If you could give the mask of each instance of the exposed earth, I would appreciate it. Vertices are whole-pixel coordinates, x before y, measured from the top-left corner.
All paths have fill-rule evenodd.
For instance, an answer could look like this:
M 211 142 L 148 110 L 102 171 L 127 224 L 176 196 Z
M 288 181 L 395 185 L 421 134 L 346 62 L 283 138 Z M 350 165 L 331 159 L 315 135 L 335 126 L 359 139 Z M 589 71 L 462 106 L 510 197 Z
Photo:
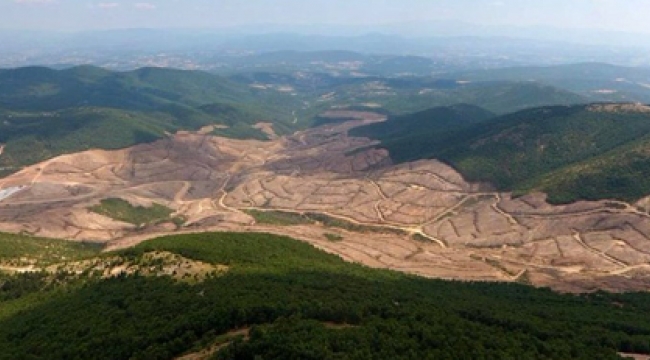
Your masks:
M 355 126 L 386 120 L 382 115 L 367 112 L 331 111 L 322 116 L 354 120 L 328 125 L 265 141 L 229 139 L 210 135 L 208 131 L 195 133 L 181 132 L 156 142 L 116 151 L 93 150 L 58 157 L 30 167 L 0 180 L 0 231 L 28 233 L 41 236 L 108 243 L 108 249 L 127 247 L 154 236 L 171 232 L 226 231 L 262 231 L 288 235 L 311 243 L 350 261 L 437 278 L 489 281 L 516 281 L 568 291 L 615 290 L 648 290 L 650 286 L 650 215 L 632 204 L 615 201 L 583 202 L 560 206 L 548 205 L 543 194 L 533 194 L 518 198 L 492 191 L 489 185 L 468 183 L 452 168 L 436 160 L 425 160 L 394 166 L 387 152 L 371 139 L 349 137 L 346 132 Z M 187 221 L 180 227 L 171 221 L 145 226 L 137 226 L 91 212 L 89 208 L 108 198 L 121 198 L 134 205 L 147 206 L 157 203 L 173 209 Z M 331 228 L 324 222 L 286 226 L 256 223 L 249 210 L 318 214 L 351 225 L 346 228 Z M 270 124 L 257 124 L 268 134 L 275 134 Z

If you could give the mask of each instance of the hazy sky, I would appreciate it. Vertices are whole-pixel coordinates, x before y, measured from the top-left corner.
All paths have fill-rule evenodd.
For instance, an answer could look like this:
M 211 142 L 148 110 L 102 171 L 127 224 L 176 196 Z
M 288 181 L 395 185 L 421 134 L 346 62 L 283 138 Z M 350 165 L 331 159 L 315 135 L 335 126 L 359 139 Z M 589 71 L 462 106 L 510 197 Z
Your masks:
M 287 25 L 326 24 L 358 24 L 362 25 L 447 20 L 496 25 L 544 25 L 558 27 L 587 28 L 650 33 L 650 0 L 0 0 L 0 27 L 18 29 L 42 29 L 73 30 L 119 28 L 206 28 L 223 27 L 250 24 L 270 24 L 279 23 Z

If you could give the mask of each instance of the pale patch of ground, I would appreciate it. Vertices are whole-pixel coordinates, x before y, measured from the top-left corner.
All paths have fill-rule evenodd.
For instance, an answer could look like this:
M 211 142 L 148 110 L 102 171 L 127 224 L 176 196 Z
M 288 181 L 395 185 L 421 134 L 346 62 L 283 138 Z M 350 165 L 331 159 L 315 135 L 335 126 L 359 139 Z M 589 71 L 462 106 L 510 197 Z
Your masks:
M 211 276 L 217 276 L 228 271 L 228 266 L 222 265 L 214 265 L 186 258 L 175 253 L 155 251 L 146 253 L 136 259 L 120 256 L 111 256 L 97 257 L 79 261 L 59 263 L 45 267 L 39 267 L 35 265 L 21 266 L 0 265 L 0 271 L 16 273 L 39 272 L 43 271 L 49 274 L 53 280 L 60 274 L 65 274 L 77 277 L 91 277 L 110 278 L 122 275 L 132 275 L 137 273 L 142 276 L 168 276 L 179 281 L 192 282 L 200 282 Z
M 0 265 L 0 271 L 9 273 L 14 274 L 30 273 L 35 272 L 40 272 L 42 268 L 38 268 L 33 265 L 23 266 L 22 266 Z
M 18 186 L 14 187 L 10 187 L 6 188 L 0 190 L 0 201 L 1 201 L 24 189 L 24 186 Z
M 230 345 L 235 339 L 240 338 L 245 341 L 249 340 L 249 336 L 251 328 L 245 328 L 232 330 L 224 334 L 217 336 L 217 339 L 214 343 L 202 350 L 188 354 L 175 358 L 175 360 L 207 360 L 213 357 L 217 352 Z M 354 325 L 344 324 L 339 324 L 331 322 L 323 322 L 324 326 L 329 329 L 340 330 L 358 327 Z
M 324 118 L 347 118 L 351 119 L 368 121 L 373 122 L 382 121 L 387 118 L 383 115 L 371 112 L 366 112 L 347 110 L 328 110 L 319 115 Z
M 141 258 L 136 260 L 119 256 L 101 257 L 75 262 L 53 265 L 45 269 L 48 273 L 67 272 L 79 275 L 86 274 L 99 274 L 103 279 L 117 276 L 139 274 L 143 276 L 168 276 L 180 281 L 202 281 L 209 276 L 214 276 L 228 271 L 228 267 L 224 265 L 214 265 L 186 258 L 174 253 L 157 251 L 143 254 Z
M 388 152 L 369 139 L 348 137 L 348 130 L 359 125 L 386 120 L 384 115 L 332 109 L 321 116 L 355 120 L 327 125 L 266 141 L 226 139 L 203 133 L 181 132 L 163 140 L 118 151 L 90 151 L 58 157 L 27 168 L 0 181 L 0 191 L 20 186 L 25 188 L 0 201 L 0 230 L 69 239 L 105 241 L 110 249 L 126 247 L 157 235 L 211 231 L 263 231 L 295 237 L 350 261 L 437 278 L 490 281 L 523 281 L 568 291 L 650 289 L 650 215 L 629 204 L 606 201 L 577 203 L 559 206 L 549 205 L 542 193 L 512 199 L 511 194 L 494 192 L 486 186 L 467 182 L 452 168 L 436 160 L 426 160 L 397 165 L 392 164 Z M 110 196 L 122 198 L 136 205 L 163 204 L 187 220 L 182 228 L 166 223 L 140 228 L 88 212 L 87 208 Z M 257 224 L 243 209 L 303 213 L 318 213 L 349 224 L 335 230 L 343 238 L 333 243 L 322 236 L 333 231 L 322 225 L 278 226 Z M 387 233 L 367 232 L 366 226 L 384 227 Z M 620 111 L 638 111 L 638 106 L 632 104 Z
M 269 88 L 265 85 L 261 84 L 251 84 L 250 87 L 255 89 L 264 90 L 268 89 Z
M 202 135 L 208 135 L 218 129 L 227 129 L 230 127 L 229 126 L 221 124 L 214 124 L 212 125 L 208 125 L 201 128 L 197 131 L 197 134 Z
M 594 112 L 635 112 L 646 113 L 650 112 L 650 106 L 645 105 L 640 103 L 628 103 L 626 104 L 595 104 L 588 107 L 588 110 Z
M 273 124 L 268 122 L 258 122 L 252 127 L 254 128 L 262 131 L 270 140 L 277 139 L 278 137 L 273 128 Z
M 242 329 L 232 330 L 225 334 L 219 336 L 217 341 L 208 347 L 197 352 L 184 355 L 176 358 L 176 360 L 206 360 L 212 358 L 212 356 L 222 349 L 226 347 L 232 343 L 236 338 L 243 338 L 244 341 L 249 339 L 250 328 L 244 328 Z
M 277 85 L 276 90 L 280 92 L 290 93 L 295 91 L 295 90 L 292 86 L 286 85 L 282 85 L 284 86 L 278 86 Z
M 593 90 L 592 93 L 605 94 L 613 94 L 618 92 L 617 90 L 609 89 L 600 89 L 596 90 Z
M 381 108 L 382 106 L 381 104 L 373 102 L 368 102 L 370 103 L 363 103 L 359 105 L 370 108 Z
M 637 354 L 623 353 L 619 353 L 620 356 L 624 358 L 630 358 L 634 360 L 650 360 L 650 356 L 649 355 Z

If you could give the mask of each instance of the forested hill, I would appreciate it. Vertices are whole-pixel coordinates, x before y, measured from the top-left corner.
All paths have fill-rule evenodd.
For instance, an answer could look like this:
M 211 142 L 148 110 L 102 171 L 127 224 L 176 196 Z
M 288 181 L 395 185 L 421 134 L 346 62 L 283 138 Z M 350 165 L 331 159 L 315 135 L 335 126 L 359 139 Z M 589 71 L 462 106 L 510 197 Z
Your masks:
M 458 131 L 493 118 L 495 114 L 474 105 L 459 104 L 457 105 L 437 107 L 411 114 L 399 116 L 392 116 L 386 121 L 352 129 L 349 135 L 373 138 L 381 141 L 383 146 L 389 149 L 393 160 L 400 162 L 420 159 L 426 151 L 430 144 L 442 141 Z
M 269 94 L 254 92 L 250 88 L 209 73 L 158 68 L 145 68 L 129 72 L 113 72 L 95 67 L 84 66 L 62 70 L 34 67 L 0 70 L 0 144 L 6 145 L 0 160 L 1 175 L 57 155 L 92 148 L 115 149 L 153 140 L 181 129 L 194 130 L 206 125 L 220 125 L 215 134 L 241 138 L 265 138 L 264 133 L 252 127 L 256 122 L 265 121 L 274 123 L 274 130 L 279 133 L 290 132 L 293 126 L 288 104 L 293 101 L 290 96 L 277 93 Z
M 352 134 L 369 135 L 380 139 L 395 161 L 404 161 L 422 158 L 437 158 L 449 163 L 461 172 L 468 180 L 490 182 L 500 190 L 522 192 L 537 190 L 548 193 L 550 201 L 558 203 L 570 202 L 581 199 L 593 200 L 611 198 L 632 201 L 650 194 L 650 159 L 647 155 L 650 150 L 650 107 L 626 103 L 543 107 L 526 110 L 482 121 L 473 121 L 471 116 L 466 116 L 468 120 L 455 122 L 460 131 L 449 131 L 446 125 L 436 132 L 437 124 L 447 124 L 446 117 L 431 111 L 428 122 L 421 112 L 412 116 L 428 126 L 411 127 L 408 117 L 387 122 L 387 126 L 406 130 L 400 131 L 375 132 L 372 127 L 356 129 Z M 392 133 L 399 133 L 400 137 L 392 138 Z M 467 123 L 472 125 L 460 126 Z
M 650 353 L 650 319 L 644 315 L 650 311 L 648 294 L 620 294 L 564 295 L 519 284 L 467 283 L 432 280 L 351 264 L 294 239 L 264 234 L 203 234 L 170 236 L 146 242 L 130 250 L 98 255 L 98 250 L 65 242 L 0 235 L 0 260 L 17 264 L 37 255 L 36 266 L 48 265 L 51 272 L 0 275 L 0 359 L 169 359 L 206 350 L 211 359 L 594 359 L 619 359 L 617 352 Z
M 153 110 L 167 103 L 178 103 L 190 106 L 196 106 L 213 102 L 237 102 L 250 100 L 252 95 L 247 88 L 215 75 L 197 71 L 187 71 L 162 68 L 144 68 L 128 72 L 115 72 L 92 66 L 82 66 L 62 70 L 58 70 L 42 67 L 29 67 L 4 70 L 0 70 L 0 107 L 11 110 L 48 111 L 79 106 L 109 107 L 130 110 Z

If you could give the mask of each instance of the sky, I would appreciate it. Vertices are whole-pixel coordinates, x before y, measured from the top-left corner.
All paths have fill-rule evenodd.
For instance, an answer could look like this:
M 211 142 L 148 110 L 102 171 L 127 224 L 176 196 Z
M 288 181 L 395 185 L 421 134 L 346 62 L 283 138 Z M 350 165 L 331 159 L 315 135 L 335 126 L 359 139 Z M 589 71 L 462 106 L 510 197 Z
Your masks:
M 57 30 L 70 31 L 125 28 L 216 28 L 263 24 L 281 24 L 285 26 L 301 26 L 317 24 L 367 26 L 399 23 L 414 24 L 438 21 L 463 22 L 478 24 L 521 27 L 540 26 L 563 28 L 596 29 L 625 32 L 650 33 L 650 0 L 0 0 L 0 27 L 7 29 Z

